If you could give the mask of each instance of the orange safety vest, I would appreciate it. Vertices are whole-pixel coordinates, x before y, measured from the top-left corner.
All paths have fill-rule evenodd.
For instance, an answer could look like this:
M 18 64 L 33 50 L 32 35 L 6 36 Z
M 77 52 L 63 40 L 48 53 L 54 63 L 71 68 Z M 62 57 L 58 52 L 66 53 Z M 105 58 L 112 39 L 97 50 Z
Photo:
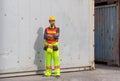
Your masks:
M 57 29 L 59 28 L 55 27 L 54 29 L 49 29 L 51 28 L 47 27 L 46 30 L 47 35 L 50 35 L 55 36 L 57 33 Z M 58 41 L 58 39 L 46 39 L 46 42 L 51 43 L 59 42 Z

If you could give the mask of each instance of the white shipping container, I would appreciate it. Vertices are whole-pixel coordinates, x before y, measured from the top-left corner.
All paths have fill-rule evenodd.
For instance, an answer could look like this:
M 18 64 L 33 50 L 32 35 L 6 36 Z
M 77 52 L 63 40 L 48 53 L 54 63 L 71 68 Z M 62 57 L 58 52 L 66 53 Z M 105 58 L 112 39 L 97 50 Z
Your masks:
M 6 74 L 4 73 L 27 72 L 35 72 L 38 70 L 44 70 L 45 66 L 45 59 L 43 47 L 44 45 L 43 35 L 45 27 L 49 26 L 49 24 L 48 20 L 49 16 L 54 15 L 56 18 L 56 25 L 60 27 L 60 36 L 59 45 L 60 49 L 61 67 L 64 71 L 65 68 L 71 68 L 71 70 L 78 69 L 84 70 L 86 68 L 90 69 L 94 68 L 94 31 L 93 33 L 94 27 L 94 0 L 0 0 L 0 72 L 1 76 Z

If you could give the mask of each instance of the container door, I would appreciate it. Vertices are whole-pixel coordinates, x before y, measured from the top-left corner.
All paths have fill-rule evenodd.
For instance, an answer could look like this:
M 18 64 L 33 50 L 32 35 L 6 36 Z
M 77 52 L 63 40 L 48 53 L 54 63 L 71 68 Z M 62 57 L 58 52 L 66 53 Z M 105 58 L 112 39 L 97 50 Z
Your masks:
M 113 5 L 97 6 L 95 9 L 95 59 L 96 61 L 105 62 L 109 64 L 119 65 L 119 48 L 118 39 L 119 41 L 118 37 L 119 39 L 118 32 L 118 22 L 117 9 L 117 5 L 115 4 L 111 4 Z

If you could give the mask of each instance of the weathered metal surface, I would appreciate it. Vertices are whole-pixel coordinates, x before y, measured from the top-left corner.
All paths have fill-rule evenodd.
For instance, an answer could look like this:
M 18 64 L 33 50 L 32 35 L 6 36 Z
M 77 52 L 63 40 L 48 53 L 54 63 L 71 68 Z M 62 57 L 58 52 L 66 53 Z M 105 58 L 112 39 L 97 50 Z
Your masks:
M 59 39 L 60 48 L 61 68 L 79 67 L 90 66 L 90 70 L 94 68 L 94 50 L 93 46 L 94 42 L 94 31 L 93 33 L 94 25 L 94 0 L 9 0 L 0 0 L 0 74 L 3 73 L 20 72 L 33 71 L 40 70 L 44 70 L 45 66 L 43 46 L 44 46 L 43 33 L 46 26 L 49 26 L 48 19 L 50 15 L 54 15 L 56 18 L 56 25 L 60 27 L 61 32 L 60 33 L 60 41 Z
M 120 0 L 95 0 L 95 3 L 100 3 L 104 2 L 113 3 L 118 1 Z
M 101 61 L 105 62 L 104 61 L 110 64 L 118 65 L 120 64 L 119 61 L 120 57 L 119 59 L 119 37 L 118 33 L 119 35 L 118 31 L 119 33 L 118 29 L 119 31 L 118 26 L 118 15 L 117 6 L 115 3 L 114 5 L 110 5 L 97 7 L 95 9 L 95 60 L 97 61 Z

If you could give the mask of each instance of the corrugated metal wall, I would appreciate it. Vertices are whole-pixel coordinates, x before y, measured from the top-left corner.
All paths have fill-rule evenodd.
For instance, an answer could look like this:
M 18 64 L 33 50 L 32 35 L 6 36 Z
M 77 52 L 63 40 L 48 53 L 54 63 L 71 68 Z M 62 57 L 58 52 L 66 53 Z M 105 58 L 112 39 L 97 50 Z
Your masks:
M 60 27 L 61 31 L 59 42 L 60 46 L 61 68 L 82 67 L 88 67 L 89 69 L 94 68 L 94 47 L 93 49 L 94 41 L 94 31 L 93 33 L 94 25 L 94 15 L 93 17 L 94 11 L 94 4 L 93 0 L 0 0 L 0 73 L 18 72 L 29 71 L 44 70 L 45 66 L 44 52 L 43 50 L 44 42 L 43 38 L 43 34 L 45 27 L 50 25 L 49 24 L 48 19 L 50 15 L 54 15 L 56 18 L 56 25 Z
M 118 65 L 120 64 L 119 61 L 119 40 L 118 29 L 119 31 L 118 26 L 118 16 L 117 5 L 115 4 L 113 5 L 99 6 L 95 8 L 95 60 L 97 61 L 101 61 L 106 62 L 110 64 Z

